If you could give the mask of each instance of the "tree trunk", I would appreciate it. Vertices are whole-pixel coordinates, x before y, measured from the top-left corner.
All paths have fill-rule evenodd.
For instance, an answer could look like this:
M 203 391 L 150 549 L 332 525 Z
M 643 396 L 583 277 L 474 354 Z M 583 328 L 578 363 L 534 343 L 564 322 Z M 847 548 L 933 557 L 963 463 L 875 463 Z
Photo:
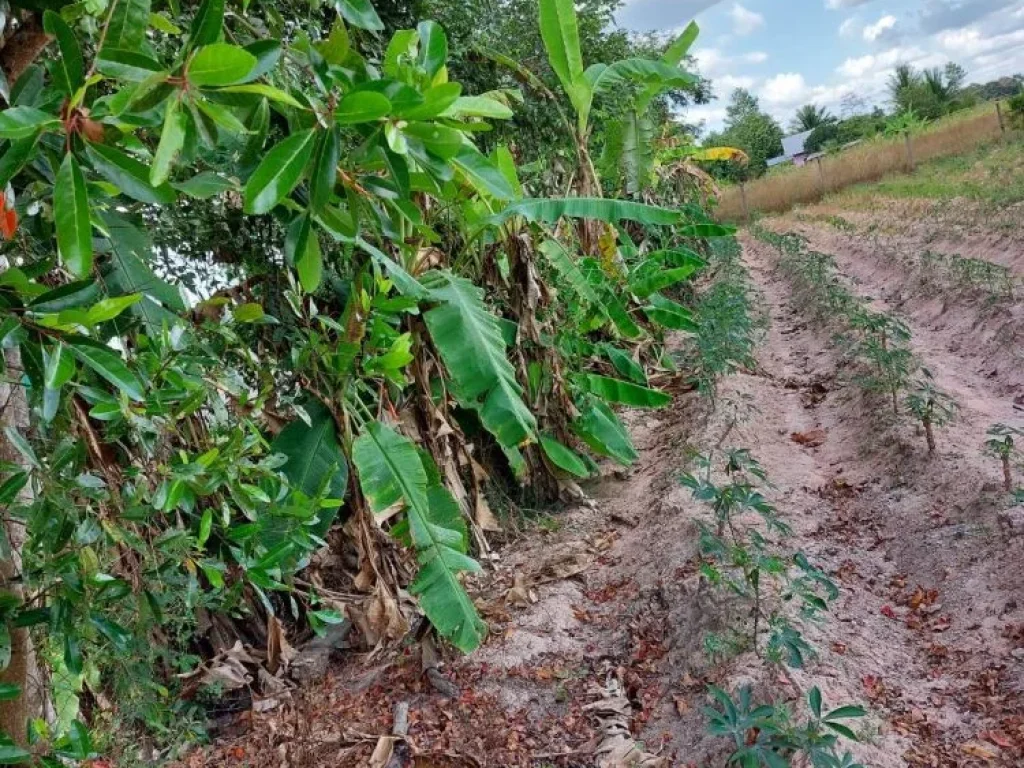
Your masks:
M 18 685 L 22 692 L 17 698 L 0 702 L 0 730 L 9 736 L 20 746 L 27 746 L 27 727 L 30 719 L 41 714 L 44 688 L 28 628 L 10 627 L 10 664 L 0 673 L 0 682 Z M 26 434 L 29 424 L 29 410 L 24 388 L 18 381 L 22 373 L 19 349 L 14 348 L 6 351 L 7 381 L 0 382 L 0 420 L 3 428 L 10 428 Z M 12 557 L 0 560 L 0 594 L 13 595 L 20 604 L 25 598 L 24 586 L 21 580 L 22 552 L 26 537 L 25 527 L 18 521 L 10 520 L 9 513 L 3 527 Z M 4 434 L 0 433 L 0 459 L 23 467 L 25 460 Z M 27 484 L 19 494 L 18 502 L 30 501 L 32 497 L 31 484 Z
M 1012 481 L 1010 461 L 1010 455 L 1004 455 L 1001 457 L 1004 483 L 1004 489 L 1009 493 L 1012 489 Z
M 933 454 L 935 451 L 935 440 L 934 438 L 932 422 L 930 418 L 924 418 L 923 423 L 929 454 Z

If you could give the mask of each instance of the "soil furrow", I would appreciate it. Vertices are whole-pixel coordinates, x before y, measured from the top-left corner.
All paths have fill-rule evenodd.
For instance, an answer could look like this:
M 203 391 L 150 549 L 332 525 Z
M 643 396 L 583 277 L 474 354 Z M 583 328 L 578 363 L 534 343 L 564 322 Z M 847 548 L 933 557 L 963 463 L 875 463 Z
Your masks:
M 873 417 L 871 405 L 844 384 L 836 353 L 828 347 L 827 332 L 808 331 L 797 308 L 789 307 L 788 287 L 781 285 L 763 246 L 747 240 L 745 252 L 774 319 L 761 359 L 765 370 L 784 391 L 740 379 L 741 390 L 753 395 L 763 414 L 744 429 L 801 525 L 797 533 L 808 540 L 807 551 L 839 578 L 845 589 L 834 619 L 820 629 L 820 643 L 826 646 L 819 675 L 835 676 L 835 687 L 848 695 L 865 697 L 889 718 L 875 742 L 881 753 L 863 757 L 870 766 L 1019 764 L 1020 746 L 1003 732 L 1015 728 L 1020 708 L 1020 669 L 1011 654 L 1022 615 L 1016 601 L 1022 578 L 1013 563 L 1020 553 L 1020 539 L 1003 537 L 991 491 L 997 467 L 986 464 L 979 452 L 985 429 L 992 421 L 1006 417 L 1013 405 L 994 391 L 1001 383 L 976 373 L 944 345 L 942 333 L 911 322 L 918 354 L 962 406 L 956 422 L 941 434 L 939 454 L 930 460 L 911 426 Z M 840 267 L 861 278 L 859 290 L 883 306 L 882 287 L 867 281 L 869 271 L 844 254 L 833 253 Z M 816 435 L 809 446 L 799 447 L 789 438 Z M 978 690 L 993 689 L 992 701 L 978 704 Z

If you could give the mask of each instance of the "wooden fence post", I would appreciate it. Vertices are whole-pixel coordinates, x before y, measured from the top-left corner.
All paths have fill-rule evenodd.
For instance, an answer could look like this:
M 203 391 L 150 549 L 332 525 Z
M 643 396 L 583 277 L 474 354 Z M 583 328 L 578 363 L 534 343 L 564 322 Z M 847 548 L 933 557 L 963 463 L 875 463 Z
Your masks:
M 750 213 L 746 194 L 745 189 L 745 184 L 741 179 L 740 185 L 741 197 L 745 220 L 748 222 L 750 221 Z
M 906 151 L 910 171 L 914 171 L 916 167 L 913 152 L 911 136 L 909 131 L 904 134 Z
M 997 100 L 995 104 L 998 121 L 1001 135 L 1005 135 L 1006 130 L 1000 101 Z
M 826 189 L 826 185 L 822 162 L 822 158 L 819 157 L 815 159 L 817 165 L 820 185 L 821 194 L 824 196 Z

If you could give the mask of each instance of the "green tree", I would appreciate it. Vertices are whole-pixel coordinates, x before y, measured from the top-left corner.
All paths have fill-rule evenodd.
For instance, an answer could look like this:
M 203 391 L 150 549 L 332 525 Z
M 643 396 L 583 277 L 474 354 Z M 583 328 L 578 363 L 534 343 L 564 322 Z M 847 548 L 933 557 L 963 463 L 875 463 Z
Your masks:
M 796 133 L 815 129 L 824 124 L 832 124 L 836 122 L 836 118 L 825 108 L 812 104 L 807 104 L 799 108 L 790 124 L 790 128 L 791 132 Z
M 689 309 L 659 292 L 691 278 L 703 265 L 700 237 L 730 234 L 692 204 L 668 207 L 580 196 L 526 197 L 512 146 L 479 141 L 532 99 L 543 100 L 571 145 L 588 137 L 586 117 L 566 127 L 551 89 L 518 65 L 530 93 L 502 86 L 476 91 L 453 79 L 452 42 L 438 23 L 414 18 L 422 6 L 340 0 L 333 7 L 257 2 L 227 11 L 221 0 L 155 10 L 147 0 L 112 0 L 110 4 L 20 4 L 0 40 L 8 106 L 0 115 L 1 224 L 0 331 L 4 348 L 0 494 L 10 546 L 0 556 L 0 668 L 5 668 L 0 720 L 11 738 L 0 745 L 8 762 L 46 753 L 79 763 L 96 756 L 98 739 L 125 739 L 143 725 L 163 740 L 186 735 L 196 692 L 211 680 L 203 661 L 240 641 L 280 649 L 280 632 L 342 621 L 336 606 L 298 574 L 331 539 L 358 553 L 361 571 L 345 589 L 364 596 L 363 616 L 379 615 L 405 589 L 442 639 L 468 653 L 487 632 L 462 581 L 484 546 L 480 472 L 530 498 L 549 499 L 593 466 L 589 453 L 629 464 L 637 455 L 613 406 L 660 407 L 671 397 L 647 384 L 645 366 L 660 356 L 667 330 L 693 330 Z M 602 73 L 643 93 L 660 84 L 692 82 L 678 66 L 625 59 L 584 78 L 576 30 L 605 30 L 607 17 L 581 17 L 570 0 L 556 0 L 557 22 L 534 57 L 569 85 L 566 104 L 599 93 Z M 32 648 L 63 707 L 60 722 L 43 728 L 28 680 Z M 600 262 L 583 244 L 578 220 L 601 227 Z M 78 707 L 79 695 L 116 701 L 116 709 Z M 403 621 L 363 627 L 392 640 Z M 218 686 L 247 685 L 237 669 L 218 678 Z M 587 169 L 569 153 L 566 176 L 578 179 Z
M 743 150 L 749 158 L 749 165 L 742 169 L 730 164 L 720 164 L 714 170 L 721 175 L 732 177 L 748 173 L 754 176 L 762 175 L 767 167 L 767 160 L 782 154 L 782 140 L 784 133 L 774 118 L 761 110 L 758 99 L 744 89 L 735 89 L 728 105 L 724 132 L 705 136 L 704 146 L 729 146 Z

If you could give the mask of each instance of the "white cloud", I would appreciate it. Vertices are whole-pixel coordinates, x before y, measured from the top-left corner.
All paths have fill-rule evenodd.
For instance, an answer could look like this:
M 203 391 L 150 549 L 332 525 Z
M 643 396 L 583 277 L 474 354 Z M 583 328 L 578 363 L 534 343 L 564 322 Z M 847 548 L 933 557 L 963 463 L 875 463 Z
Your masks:
M 873 24 L 865 26 L 863 30 L 863 38 L 869 42 L 874 42 L 887 33 L 894 29 L 897 24 L 897 18 L 890 14 L 886 14 Z
M 713 78 L 716 82 L 724 75 L 734 71 L 738 65 L 747 64 L 762 64 L 768 60 L 768 54 L 762 51 L 755 51 L 728 57 L 719 48 L 700 48 L 695 51 L 694 55 L 699 70 L 702 75 Z
M 804 98 L 808 90 L 803 74 L 795 73 L 781 73 L 767 80 L 761 92 L 762 98 L 771 105 L 784 105 L 795 104 Z
M 736 2 L 732 7 L 729 14 L 733 22 L 733 32 L 740 36 L 745 36 L 750 34 L 765 24 L 765 20 L 763 15 L 750 10 Z
M 860 57 L 848 58 L 837 68 L 837 73 L 848 79 L 855 80 L 870 74 L 887 73 L 898 64 L 919 62 L 928 55 L 921 47 L 901 47 L 897 46 L 877 54 L 868 54 Z
M 828 8 L 834 10 L 855 7 L 865 4 L 872 0 L 827 0 L 826 4 Z
M 1024 29 L 1004 34 L 997 34 L 987 37 L 978 29 L 974 27 L 964 29 L 945 31 L 936 36 L 938 44 L 949 52 L 951 56 L 965 56 L 974 57 L 1010 49 L 1024 42 Z
M 724 96 L 737 88 L 743 88 L 749 90 L 756 84 L 757 79 L 751 76 L 746 76 L 724 75 L 715 79 L 714 84 L 720 89 L 716 91 Z
M 858 19 L 854 16 L 843 21 L 839 27 L 839 34 L 843 37 L 854 37 L 858 35 L 860 28 Z

